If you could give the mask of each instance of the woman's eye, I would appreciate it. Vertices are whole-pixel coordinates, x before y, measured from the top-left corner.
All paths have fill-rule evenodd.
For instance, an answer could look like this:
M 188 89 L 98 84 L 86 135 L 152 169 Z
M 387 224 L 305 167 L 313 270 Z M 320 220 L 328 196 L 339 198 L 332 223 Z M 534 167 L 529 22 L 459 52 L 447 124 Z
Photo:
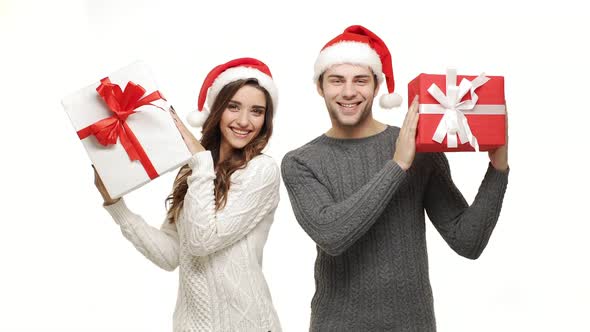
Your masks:
M 252 112 L 257 115 L 262 115 L 264 113 L 264 109 L 260 108 L 254 108 L 256 109 L 252 109 Z
M 239 110 L 238 105 L 234 104 L 229 104 L 228 107 L 229 110 L 234 111 L 238 110 L 238 108 Z

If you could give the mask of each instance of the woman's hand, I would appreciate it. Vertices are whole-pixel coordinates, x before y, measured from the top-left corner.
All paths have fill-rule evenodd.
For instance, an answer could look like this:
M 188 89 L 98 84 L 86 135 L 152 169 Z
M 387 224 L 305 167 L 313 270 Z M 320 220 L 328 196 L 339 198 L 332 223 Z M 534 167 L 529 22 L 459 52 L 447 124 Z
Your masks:
M 94 167 L 95 166 L 92 166 L 94 171 L 94 183 L 104 200 L 104 205 L 111 205 L 117 203 L 120 199 L 121 198 L 113 199 L 111 198 L 106 189 L 99 175 Z
M 180 119 L 177 115 L 175 111 L 171 105 L 169 111 L 186 145 L 189 150 L 193 155 L 197 153 L 205 150 L 198 140 L 194 136 Z

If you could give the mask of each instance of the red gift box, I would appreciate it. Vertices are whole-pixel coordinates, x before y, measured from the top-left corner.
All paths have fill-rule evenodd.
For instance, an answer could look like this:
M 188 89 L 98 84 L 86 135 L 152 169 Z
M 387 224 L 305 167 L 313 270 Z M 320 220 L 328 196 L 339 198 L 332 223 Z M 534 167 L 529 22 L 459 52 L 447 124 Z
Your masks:
M 506 142 L 506 114 L 504 90 L 504 78 L 500 76 L 457 76 L 455 70 L 448 70 L 446 75 L 420 74 L 408 84 L 408 101 L 410 105 L 415 95 L 419 95 L 419 118 L 417 126 L 416 145 L 416 151 L 421 152 L 487 151 L 503 146 Z

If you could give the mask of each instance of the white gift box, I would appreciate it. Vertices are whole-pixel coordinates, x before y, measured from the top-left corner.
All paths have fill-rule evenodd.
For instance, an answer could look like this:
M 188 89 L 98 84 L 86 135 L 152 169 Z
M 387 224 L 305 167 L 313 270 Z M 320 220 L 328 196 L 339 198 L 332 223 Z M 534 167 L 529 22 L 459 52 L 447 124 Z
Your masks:
M 151 172 L 153 179 L 155 170 L 157 176 L 180 167 L 187 162 L 191 155 L 168 111 L 168 103 L 163 100 L 158 100 L 151 103 L 158 106 L 146 105 L 137 108 L 134 113 L 128 116 L 125 122 L 143 149 L 153 168 Z M 91 135 L 81 140 L 91 161 L 101 178 L 111 198 L 117 198 L 151 181 L 147 168 L 139 160 L 132 160 L 121 143 L 121 138 L 117 139 L 117 143 L 106 146 L 100 144 L 95 136 Z M 99 121 L 114 115 L 107 104 L 95 89 L 101 84 L 99 81 L 64 98 L 62 104 L 74 127 L 77 132 Z M 112 84 L 118 84 L 123 91 L 130 81 L 146 89 L 145 96 L 158 89 L 149 68 L 143 62 L 136 62 L 107 76 Z

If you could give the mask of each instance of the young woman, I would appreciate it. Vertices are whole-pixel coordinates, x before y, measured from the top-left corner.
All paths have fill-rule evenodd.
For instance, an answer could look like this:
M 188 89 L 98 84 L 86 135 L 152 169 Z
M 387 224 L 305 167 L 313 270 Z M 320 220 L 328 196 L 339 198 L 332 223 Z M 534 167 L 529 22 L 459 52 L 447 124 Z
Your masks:
M 171 109 L 171 114 L 193 157 L 180 169 L 171 194 L 166 200 L 168 207 L 167 217 L 160 229 L 154 228 L 127 208 L 123 199 L 114 200 L 109 197 L 97 174 L 95 182 L 105 201 L 105 208 L 121 228 L 123 235 L 147 258 L 163 269 L 171 271 L 179 266 L 179 291 L 174 317 L 174 331 L 281 331 L 280 326 L 262 270 L 262 253 L 279 199 L 279 168 L 272 158 L 261 153 L 271 137 L 273 115 L 277 105 L 277 91 L 268 67 L 257 59 L 240 58 L 216 67 L 206 77 L 199 95 L 199 112 L 190 113 L 188 120 L 191 125 L 202 126 L 202 137 L 199 143 Z M 206 99 L 210 107 L 210 112 L 203 108 Z

